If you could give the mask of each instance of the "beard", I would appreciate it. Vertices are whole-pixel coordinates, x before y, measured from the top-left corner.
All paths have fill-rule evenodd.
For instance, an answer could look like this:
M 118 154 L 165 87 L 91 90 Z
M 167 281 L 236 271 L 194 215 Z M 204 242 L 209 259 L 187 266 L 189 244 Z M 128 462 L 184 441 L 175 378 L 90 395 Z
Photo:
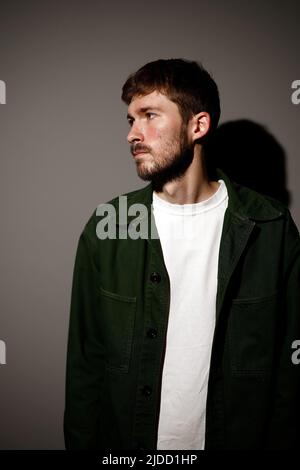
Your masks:
M 151 167 L 144 163 L 137 163 L 137 172 L 139 177 L 145 181 L 152 181 L 153 189 L 157 192 L 162 191 L 164 185 L 169 182 L 180 179 L 183 176 L 193 160 L 194 152 L 194 148 L 193 144 L 189 144 L 187 137 L 186 126 L 183 125 L 180 132 L 178 140 L 174 142 L 174 139 L 164 142 L 164 148 L 160 157 L 155 161 L 151 163 Z M 139 149 L 139 144 L 136 144 L 136 148 Z

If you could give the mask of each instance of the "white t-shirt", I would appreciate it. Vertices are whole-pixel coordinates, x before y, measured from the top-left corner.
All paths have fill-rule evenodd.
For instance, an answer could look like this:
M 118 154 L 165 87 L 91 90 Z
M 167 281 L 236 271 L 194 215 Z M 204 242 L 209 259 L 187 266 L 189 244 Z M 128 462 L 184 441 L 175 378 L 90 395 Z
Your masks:
M 224 180 L 219 180 L 220 185 L 215 193 L 208 199 L 194 204 L 173 204 L 162 199 L 153 191 L 153 212 L 160 239 L 166 267 L 170 278 L 171 294 L 165 358 L 163 369 L 157 448 L 168 450 L 191 450 L 204 449 L 205 441 L 205 424 L 207 389 L 213 336 L 214 332 L 217 285 L 217 276 L 219 249 L 225 211 L 228 204 L 227 189 Z

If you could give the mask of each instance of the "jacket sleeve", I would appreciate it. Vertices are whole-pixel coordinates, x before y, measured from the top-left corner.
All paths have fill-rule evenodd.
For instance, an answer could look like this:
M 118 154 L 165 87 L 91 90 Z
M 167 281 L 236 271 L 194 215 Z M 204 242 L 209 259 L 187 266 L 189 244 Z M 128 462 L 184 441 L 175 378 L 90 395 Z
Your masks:
M 274 392 L 274 398 L 271 409 L 270 425 L 269 427 L 267 447 L 273 449 L 295 449 L 299 447 L 300 400 L 300 364 L 293 362 L 293 342 L 300 340 L 300 240 L 297 228 L 291 217 L 288 210 L 284 246 L 284 258 L 283 269 L 284 273 L 282 289 L 283 294 L 282 297 L 283 301 L 280 310 L 280 321 L 278 331 L 278 360 L 275 367 Z
M 99 426 L 101 389 L 104 375 L 104 358 L 103 347 L 100 343 L 97 333 L 97 285 L 98 273 L 93 261 L 92 248 L 86 228 L 81 235 L 78 244 L 73 275 L 69 328 L 67 355 L 64 425 L 64 432 L 66 449 L 88 449 L 97 448 L 97 439 Z

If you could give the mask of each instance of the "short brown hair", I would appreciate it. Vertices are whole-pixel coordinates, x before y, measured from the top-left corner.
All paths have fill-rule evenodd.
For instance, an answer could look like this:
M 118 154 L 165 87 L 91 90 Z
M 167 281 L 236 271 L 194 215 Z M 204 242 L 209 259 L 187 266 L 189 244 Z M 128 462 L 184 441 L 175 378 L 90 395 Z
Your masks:
M 122 99 L 128 106 L 134 97 L 148 94 L 156 90 L 166 95 L 169 99 L 177 104 L 184 122 L 187 123 L 192 116 L 203 111 L 209 113 L 211 120 L 211 126 L 210 131 L 216 129 L 220 116 L 220 102 L 218 89 L 216 83 L 200 63 L 195 62 L 182 59 L 161 59 L 147 63 L 136 72 L 130 75 L 123 86 L 122 91 Z

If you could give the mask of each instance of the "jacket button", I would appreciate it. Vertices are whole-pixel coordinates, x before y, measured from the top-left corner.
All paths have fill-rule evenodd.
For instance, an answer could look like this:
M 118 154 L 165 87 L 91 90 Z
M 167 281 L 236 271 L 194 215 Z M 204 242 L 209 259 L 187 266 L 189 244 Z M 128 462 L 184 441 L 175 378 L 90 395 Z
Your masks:
M 152 394 L 152 388 L 146 385 L 142 388 L 142 391 L 143 395 L 148 397 L 149 396 Z
M 148 329 L 147 333 L 147 337 L 152 339 L 157 337 L 158 332 L 157 331 L 156 329 L 151 328 L 149 329 Z
M 152 272 L 150 276 L 150 280 L 154 283 L 159 283 L 161 280 L 161 276 L 160 274 L 156 272 Z

